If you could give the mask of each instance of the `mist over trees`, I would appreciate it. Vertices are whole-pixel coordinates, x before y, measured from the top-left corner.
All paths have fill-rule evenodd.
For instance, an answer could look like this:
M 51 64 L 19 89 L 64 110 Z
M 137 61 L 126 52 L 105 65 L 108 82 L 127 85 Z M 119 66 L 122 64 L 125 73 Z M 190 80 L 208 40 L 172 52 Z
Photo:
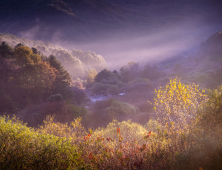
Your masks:
M 222 169 L 222 128 L 222 32 L 215 32 L 221 28 L 221 2 L 217 0 L 171 0 L 60 0 L 40 0 L 36 1 L 17 0 L 0 1 L 0 31 L 9 33 L 0 33 L 0 169 L 121 169 L 149 169 L 166 170 L 179 169 L 190 170 Z
M 19 46 L 23 45 L 28 46 L 34 50 L 33 53 L 40 55 L 40 53 L 43 59 L 44 57 L 45 56 L 54 55 L 69 72 L 70 75 L 73 79 L 85 77 L 90 69 L 96 69 L 96 71 L 100 71 L 106 68 L 107 68 L 107 64 L 103 57 L 101 55 L 97 55 L 95 52 L 78 50 L 73 49 L 71 51 L 58 46 L 54 45 L 49 42 L 46 42 L 31 40 L 26 39 L 17 37 L 13 35 L 7 34 L 0 34 L 0 42 L 6 42 L 12 46 Z
M 75 117 L 86 115 L 87 113 L 86 109 L 80 106 L 87 101 L 87 96 L 83 90 L 73 87 L 71 89 L 71 82 L 72 80 L 69 73 L 55 56 L 51 55 L 49 57 L 43 56 L 41 52 L 34 48 L 30 48 L 21 44 L 19 44 L 13 48 L 5 42 L 0 43 L 0 59 L 1 63 L 0 68 L 0 90 L 1 95 L 0 99 L 1 115 L 12 114 L 20 115 L 24 121 L 28 122 L 29 126 L 38 126 L 48 114 L 55 114 L 57 119 L 63 122 Z M 72 102 L 65 102 L 69 100 Z

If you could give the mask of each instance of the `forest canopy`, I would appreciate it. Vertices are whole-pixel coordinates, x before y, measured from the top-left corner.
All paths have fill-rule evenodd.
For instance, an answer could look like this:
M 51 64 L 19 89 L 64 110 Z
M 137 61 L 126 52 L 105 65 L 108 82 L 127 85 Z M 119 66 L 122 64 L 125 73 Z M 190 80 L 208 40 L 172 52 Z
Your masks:
M 14 110 L 14 111 L 19 108 L 23 108 L 31 103 L 36 104 L 41 102 L 46 101 L 49 96 L 58 92 L 61 92 L 65 89 L 70 86 L 71 78 L 69 74 L 58 60 L 53 55 L 48 58 L 44 58 L 37 52 L 27 46 L 19 45 L 13 48 L 5 42 L 0 43 L 0 67 L 1 105 L 2 105 L 1 110 L 2 113 Z

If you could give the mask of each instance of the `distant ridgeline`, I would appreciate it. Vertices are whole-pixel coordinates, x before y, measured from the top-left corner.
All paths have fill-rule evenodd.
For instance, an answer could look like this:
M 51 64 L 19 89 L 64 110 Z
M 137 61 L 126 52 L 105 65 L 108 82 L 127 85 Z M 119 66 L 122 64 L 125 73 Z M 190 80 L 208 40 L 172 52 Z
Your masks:
M 68 50 L 56 45 L 54 45 L 49 42 L 44 42 L 36 40 L 29 40 L 24 38 L 20 38 L 10 34 L 0 34 L 0 43 L 4 41 L 6 42 L 13 47 L 20 43 L 26 46 L 33 47 L 40 51 L 42 53 L 47 56 L 52 55 L 54 55 L 62 64 L 69 72 L 72 78 L 81 78 L 87 75 L 88 71 L 93 68 L 95 68 L 98 72 L 106 68 L 107 68 L 107 64 L 105 60 L 101 55 L 97 55 L 95 52 L 78 50 L 73 49 L 72 51 Z
M 216 59 L 215 58 L 221 59 L 222 53 L 222 31 L 221 31 L 219 32 L 218 32 L 210 36 L 206 41 L 207 42 L 202 42 L 202 45 L 201 43 L 200 48 L 198 52 L 197 53 L 197 57 L 203 58 L 208 57 Z

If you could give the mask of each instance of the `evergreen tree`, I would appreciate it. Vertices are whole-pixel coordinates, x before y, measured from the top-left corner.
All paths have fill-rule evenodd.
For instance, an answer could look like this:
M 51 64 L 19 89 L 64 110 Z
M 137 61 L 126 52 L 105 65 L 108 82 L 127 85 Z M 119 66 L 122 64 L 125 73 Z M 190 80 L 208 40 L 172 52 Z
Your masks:
M 62 65 L 56 58 L 55 56 L 51 55 L 50 54 L 49 60 L 50 66 L 56 69 L 56 77 L 55 84 L 54 84 L 56 88 L 66 87 L 70 85 L 71 81 L 71 79 L 70 75 L 65 69 Z

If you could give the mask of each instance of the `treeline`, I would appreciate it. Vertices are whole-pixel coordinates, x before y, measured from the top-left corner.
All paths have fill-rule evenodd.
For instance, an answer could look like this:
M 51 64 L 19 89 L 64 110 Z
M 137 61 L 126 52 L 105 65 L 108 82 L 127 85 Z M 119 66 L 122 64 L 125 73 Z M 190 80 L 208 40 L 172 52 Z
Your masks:
M 138 62 L 130 62 L 125 65 L 121 67 L 119 71 L 116 70 L 112 71 L 105 69 L 100 72 L 97 74 L 96 70 L 90 70 L 86 79 L 87 83 L 86 88 L 87 86 L 90 90 L 92 94 L 113 95 L 117 95 L 121 92 L 128 92 L 135 89 L 143 87 L 152 87 L 153 89 L 153 83 L 161 78 L 165 76 L 164 72 L 160 70 L 157 66 L 148 64 L 142 67 L 140 66 Z

